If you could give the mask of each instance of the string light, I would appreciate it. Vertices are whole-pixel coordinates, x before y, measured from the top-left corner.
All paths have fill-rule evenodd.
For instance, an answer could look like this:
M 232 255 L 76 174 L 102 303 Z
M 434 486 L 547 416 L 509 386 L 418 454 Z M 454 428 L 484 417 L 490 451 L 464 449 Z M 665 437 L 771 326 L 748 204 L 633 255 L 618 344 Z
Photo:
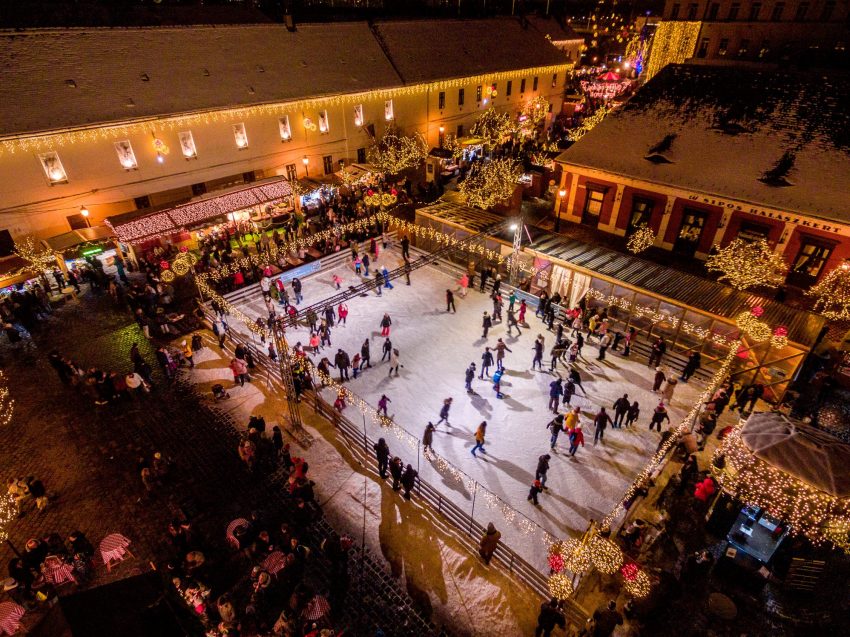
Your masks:
M 632 562 L 623 566 L 620 572 L 623 577 L 625 590 L 631 594 L 634 598 L 642 598 L 648 595 L 651 589 L 651 583 L 648 575 L 637 564 Z
M 627 249 L 634 254 L 639 254 L 653 245 L 655 240 L 655 233 L 647 224 L 642 224 L 637 229 L 629 238 L 627 242 Z
M 850 320 L 850 263 L 845 262 L 831 271 L 818 283 L 805 292 L 816 299 L 813 309 L 830 319 L 842 321 Z
M 471 135 L 482 139 L 485 148 L 492 148 L 502 143 L 513 131 L 514 127 L 510 116 L 507 112 L 499 111 L 492 107 L 482 113 L 475 122 L 470 130 Z
M 412 136 L 400 135 L 393 126 L 389 126 L 382 137 L 374 142 L 367 150 L 367 161 L 380 172 L 390 175 L 397 175 L 407 169 L 419 166 L 427 158 L 428 151 L 426 143 L 420 134 Z
M 16 242 L 13 249 L 14 254 L 27 262 L 27 264 L 11 274 L 15 276 L 22 274 L 42 275 L 45 271 L 49 270 L 56 266 L 56 256 L 52 251 L 41 248 L 39 246 L 32 237 L 26 237 L 20 242 Z
M 590 540 L 590 552 L 592 564 L 596 569 L 605 574 L 611 574 L 616 573 L 623 563 L 623 554 L 619 547 L 610 540 L 597 535 Z
M 4 371 L 0 370 L 0 427 L 4 426 L 9 424 L 13 416 L 15 401 L 11 398 Z
M 693 56 L 701 28 L 702 23 L 698 21 L 661 21 L 656 28 L 649 53 L 649 60 L 643 77 L 646 82 L 669 64 L 681 63 Z
M 7 529 L 10 523 L 14 521 L 18 516 L 19 512 L 17 503 L 14 497 L 9 494 L 3 494 L 0 498 L 0 542 L 4 542 L 8 540 L 9 536 Z
M 572 594 L 574 589 L 571 579 L 560 573 L 551 575 L 548 581 L 548 586 L 551 597 L 561 601 L 567 600 Z
M 763 238 L 756 241 L 746 241 L 737 237 L 725 247 L 716 250 L 706 261 L 706 269 L 710 272 L 722 272 L 719 281 L 727 280 L 734 289 L 743 290 L 758 286 L 775 287 L 784 281 L 787 265 L 783 258 L 773 250 L 768 242 Z
M 138 134 L 149 134 L 152 128 L 161 131 L 176 131 L 202 124 L 219 123 L 237 123 L 250 118 L 270 116 L 278 118 L 288 115 L 299 116 L 302 112 L 318 111 L 334 106 L 355 105 L 369 100 L 382 101 L 398 97 L 423 94 L 475 84 L 489 84 L 522 76 L 543 75 L 566 72 L 575 65 L 566 63 L 540 67 L 459 78 L 392 88 L 328 96 L 285 102 L 279 102 L 232 108 L 206 110 L 169 117 L 145 119 L 134 122 L 103 126 L 81 128 L 48 134 L 24 136 L 3 141 L 3 148 L 11 153 L 21 150 L 26 152 L 106 139 L 114 140 Z
M 585 117 L 577 128 L 572 129 L 567 132 L 567 138 L 571 141 L 575 142 L 582 138 L 586 134 L 601 122 L 612 109 L 604 106 L 602 106 L 595 111 L 592 115 Z
M 502 158 L 474 164 L 467 176 L 457 189 L 465 197 L 468 204 L 479 208 L 486 209 L 509 199 L 514 193 L 520 174 L 520 168 L 515 160 L 508 158 Z
M 545 119 L 549 110 L 549 103 L 544 96 L 537 96 L 524 104 L 521 109 L 517 124 L 513 130 L 520 135 L 530 136 L 534 134 L 536 129 Z

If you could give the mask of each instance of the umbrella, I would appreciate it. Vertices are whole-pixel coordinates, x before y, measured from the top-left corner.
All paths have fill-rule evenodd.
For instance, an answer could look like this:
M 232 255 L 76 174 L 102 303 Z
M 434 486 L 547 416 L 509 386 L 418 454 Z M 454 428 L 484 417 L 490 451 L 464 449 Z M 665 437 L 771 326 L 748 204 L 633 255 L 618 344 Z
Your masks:
M 306 620 L 314 621 L 320 619 L 330 611 L 330 607 L 328 602 L 323 596 L 315 595 L 308 603 L 302 615 Z
M 597 77 L 600 81 L 611 82 L 616 82 L 620 81 L 621 77 L 616 73 L 612 71 L 609 71 Z

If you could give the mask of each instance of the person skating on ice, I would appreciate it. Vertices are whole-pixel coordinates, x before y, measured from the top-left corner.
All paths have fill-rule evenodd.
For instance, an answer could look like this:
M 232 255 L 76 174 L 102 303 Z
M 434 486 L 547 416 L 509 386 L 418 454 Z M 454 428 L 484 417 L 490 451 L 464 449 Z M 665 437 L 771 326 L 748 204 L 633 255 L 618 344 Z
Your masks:
M 494 363 L 494 358 L 492 353 L 489 347 L 485 347 L 485 351 L 482 355 L 482 366 L 481 373 L 478 378 L 483 380 L 485 374 L 489 379 L 489 369 Z
M 449 413 L 453 399 L 451 397 L 444 399 L 441 409 L 439 413 L 440 418 L 436 424 L 438 425 L 445 421 L 446 425 L 451 426 L 449 422 Z
M 465 386 L 467 393 L 471 394 L 474 393 L 472 386 L 472 382 L 475 376 L 475 364 L 476 363 L 472 362 L 465 372 Z

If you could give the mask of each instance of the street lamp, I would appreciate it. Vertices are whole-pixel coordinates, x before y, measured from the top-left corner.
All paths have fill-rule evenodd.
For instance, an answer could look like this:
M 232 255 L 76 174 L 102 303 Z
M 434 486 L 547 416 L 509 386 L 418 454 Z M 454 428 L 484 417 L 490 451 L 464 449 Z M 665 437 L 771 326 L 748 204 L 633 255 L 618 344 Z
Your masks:
M 302 159 L 302 162 L 305 168 L 305 176 L 309 176 L 308 173 L 308 169 L 309 159 L 305 154 Z
M 560 208 L 563 200 L 566 196 L 567 193 L 565 189 L 561 188 L 558 193 L 558 198 L 555 204 L 555 229 L 554 227 L 555 232 L 560 232 Z
M 80 213 L 84 218 L 86 222 L 86 227 L 91 227 L 91 226 L 89 219 L 90 210 L 84 205 L 80 207 Z

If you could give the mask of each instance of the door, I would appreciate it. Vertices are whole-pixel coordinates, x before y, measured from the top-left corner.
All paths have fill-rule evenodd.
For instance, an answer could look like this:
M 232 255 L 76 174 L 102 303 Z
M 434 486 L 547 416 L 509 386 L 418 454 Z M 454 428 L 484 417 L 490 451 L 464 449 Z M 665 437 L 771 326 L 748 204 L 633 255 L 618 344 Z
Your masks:
M 790 270 L 787 279 L 787 283 L 800 287 L 807 287 L 816 282 L 823 271 L 824 267 L 832 252 L 833 246 L 822 242 L 803 237 L 801 246 Z
M 630 235 L 635 232 L 638 228 L 644 225 L 649 225 L 654 202 L 651 200 L 634 196 L 626 235 Z
M 601 213 L 604 201 L 605 190 L 588 186 L 586 199 L 582 215 L 582 224 L 594 227 L 598 226 Z
M 683 212 L 682 222 L 673 249 L 675 252 L 684 256 L 693 257 L 698 247 L 705 225 L 707 214 L 701 211 L 686 208 Z

